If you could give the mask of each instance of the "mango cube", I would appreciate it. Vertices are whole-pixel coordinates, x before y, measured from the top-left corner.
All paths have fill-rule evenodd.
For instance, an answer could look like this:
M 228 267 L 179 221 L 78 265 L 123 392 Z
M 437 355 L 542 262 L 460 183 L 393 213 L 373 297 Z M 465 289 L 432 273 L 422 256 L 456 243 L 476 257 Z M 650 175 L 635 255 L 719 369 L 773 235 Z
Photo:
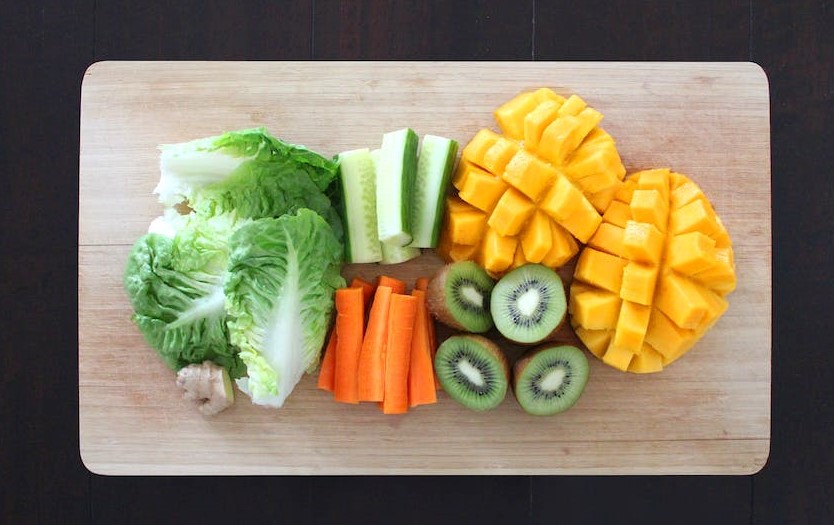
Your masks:
M 483 246 L 481 253 L 483 259 L 482 266 L 488 271 L 496 274 L 504 271 L 512 264 L 517 246 L 517 239 L 513 237 L 500 236 L 495 229 L 488 229 L 483 242 Z
M 452 181 L 454 187 L 459 191 L 463 189 L 467 178 L 472 172 L 477 172 L 486 176 L 490 176 L 490 174 L 469 161 L 461 159 Z
M 602 359 L 605 363 L 624 372 L 628 370 L 630 364 L 635 354 L 629 350 L 618 347 L 614 344 L 612 340 L 605 352 Z
M 505 135 L 514 139 L 521 139 L 524 135 L 524 119 L 539 103 L 534 92 L 525 92 L 515 97 L 502 105 L 494 111 L 494 117 L 502 131 Z
M 560 175 L 556 177 L 554 184 L 541 200 L 538 207 L 559 222 L 566 220 L 569 217 L 580 207 L 581 202 L 584 198 L 581 192 L 565 177 Z
M 689 275 L 694 274 L 708 269 L 716 263 L 715 250 L 715 241 L 708 236 L 697 231 L 674 236 L 669 240 L 667 249 L 666 264 L 675 271 Z
M 541 264 L 553 268 L 561 267 L 575 255 L 578 251 L 578 246 L 571 234 L 554 221 L 550 220 L 551 240 L 551 248 L 547 255 L 542 259 Z
M 682 207 L 671 211 L 669 222 L 669 231 L 674 234 L 679 234 L 694 231 L 699 231 L 707 235 L 711 235 L 718 230 L 718 226 L 715 220 L 713 211 L 708 203 L 702 199 L 698 199 Z
M 557 171 L 551 166 L 545 163 L 526 151 L 520 150 L 508 163 L 502 176 L 504 181 L 521 192 L 534 201 L 538 200 L 544 191 L 553 183 L 557 176 Z
M 621 228 L 625 228 L 627 222 L 632 219 L 630 206 L 627 204 L 618 200 L 613 200 L 604 213 L 603 220 L 608 223 L 612 224 Z
M 576 267 L 574 277 L 578 280 L 618 294 L 621 286 L 623 270 L 628 261 L 619 257 L 596 250 L 592 248 L 586 247 L 579 256 Z
M 519 233 L 523 225 L 535 210 L 534 204 L 522 194 L 511 187 L 502 195 L 496 204 L 488 220 L 489 226 L 502 236 L 513 236 Z
M 618 295 L 614 293 L 592 288 L 587 291 L 579 293 L 571 297 L 570 308 L 574 321 L 589 330 L 608 330 L 617 326 L 617 322 L 620 312 L 622 301 Z
M 588 245 L 598 250 L 603 251 L 621 257 L 625 256 L 623 243 L 625 232 L 624 228 L 619 227 L 612 224 L 603 222 L 598 228 L 595 233 L 588 242 Z
M 583 198 L 578 208 L 566 219 L 561 221 L 561 225 L 573 235 L 580 242 L 587 243 L 590 238 L 596 231 L 602 222 L 602 218 L 593 206 L 587 200 Z
M 481 129 L 469 143 L 463 149 L 461 155 L 462 159 L 477 165 L 483 167 L 483 160 L 486 153 L 497 141 L 501 137 L 497 134 L 489 129 Z
M 548 126 L 557 118 L 559 108 L 562 104 L 556 101 L 549 100 L 541 103 L 525 117 L 524 124 L 524 142 L 525 148 L 535 151 L 537 148 L 544 130 Z
M 623 301 L 620 309 L 612 344 L 618 347 L 629 351 L 635 354 L 639 354 L 642 350 L 644 339 L 649 322 L 651 311 L 649 306 L 642 305 L 629 301 Z
M 645 338 L 645 342 L 649 344 L 663 356 L 664 362 L 670 362 L 687 350 L 696 340 L 694 331 L 680 328 L 673 322 L 660 310 L 655 308 L 652 312 L 646 334 Z
M 666 230 L 668 215 L 668 200 L 664 200 L 660 192 L 655 189 L 637 189 L 633 193 L 630 205 L 631 215 L 635 221 L 652 224 L 662 233 Z
M 452 242 L 456 244 L 469 245 L 477 245 L 481 240 L 486 222 L 486 216 L 483 212 L 477 211 L 465 211 L 461 212 L 452 212 L 449 214 L 447 227 L 449 230 Z
M 462 188 L 459 193 L 460 198 L 466 202 L 483 211 L 489 212 L 493 209 L 508 187 L 505 182 L 499 178 L 485 172 L 473 172 L 467 176 Z
M 652 373 L 661 371 L 663 368 L 663 363 L 662 356 L 649 345 L 644 343 L 642 350 L 639 354 L 635 355 L 630 364 L 628 370 L 629 372 L 640 373 Z
M 622 299 L 643 305 L 650 306 L 652 303 L 659 271 L 659 267 L 644 264 L 634 261 L 629 261 L 623 271 L 623 277 L 619 295 Z
M 678 327 L 686 329 L 696 329 L 707 317 L 712 310 L 712 306 L 705 296 L 705 288 L 673 272 L 671 272 L 661 277 L 655 302 L 656 307 L 668 316 Z
M 613 336 L 613 330 L 591 330 L 578 326 L 575 330 L 576 334 L 589 351 L 598 358 L 602 359 L 608 347 Z
M 550 219 L 542 213 L 537 211 L 533 215 L 521 235 L 521 246 L 526 260 L 533 263 L 540 263 L 550 251 L 552 246 L 552 237 L 550 223 Z
M 478 245 L 472 245 L 454 244 L 447 250 L 448 258 L 455 262 L 468 260 L 472 260 L 475 258 L 478 251 Z
M 650 264 L 658 264 L 662 255 L 664 243 L 664 235 L 652 224 L 629 220 L 626 224 L 623 241 L 623 248 L 626 255 L 629 259 Z
M 514 155 L 519 151 L 519 147 L 517 143 L 500 137 L 484 154 L 482 164 L 485 169 L 492 173 L 498 174 L 502 172 L 507 164 Z

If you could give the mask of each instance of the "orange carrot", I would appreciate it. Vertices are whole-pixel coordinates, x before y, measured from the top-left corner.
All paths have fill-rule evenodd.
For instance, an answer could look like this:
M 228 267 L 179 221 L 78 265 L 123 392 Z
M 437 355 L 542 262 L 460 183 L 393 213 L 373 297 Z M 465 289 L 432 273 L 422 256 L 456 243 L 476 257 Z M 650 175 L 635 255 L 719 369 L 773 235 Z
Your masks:
M 410 364 L 408 378 L 408 399 L 410 407 L 427 404 L 432 404 L 437 402 L 433 363 L 431 353 L 428 313 L 425 307 L 426 291 L 414 289 L 411 294 L 417 299 L 417 306 L 412 340 Z
M 334 400 L 349 403 L 359 403 L 358 392 L 357 371 L 364 331 L 364 319 L 363 288 L 343 288 L 336 291 L 335 298 L 335 304 L 337 313 L 336 322 L 336 328 L 338 335 L 336 346 L 336 363 L 334 385 Z
M 382 410 L 386 414 L 401 414 L 408 411 L 408 379 L 410 363 L 411 346 L 417 307 L 417 297 L 394 293 L 391 297 L 391 302 L 389 310 L 385 374 L 385 387 Z
M 330 336 L 321 365 L 318 380 L 318 388 L 326 391 L 333 392 L 335 375 L 336 361 L 337 333 L 335 325 L 331 332 Z
M 363 300 L 366 307 L 371 304 L 371 301 L 375 291 L 375 287 L 373 284 L 369 283 L 358 277 L 355 277 L 350 284 L 350 288 L 354 288 L 358 287 L 363 289 Z
M 434 320 L 428 310 L 428 305 L 426 302 L 424 305 L 426 311 L 426 315 L 429 333 L 429 345 L 431 353 L 432 364 L 438 347 Z M 427 291 L 430 280 L 428 277 L 421 277 L 416 280 L 415 289 L 420 290 Z M 441 388 L 439 380 L 437 377 L 436 372 L 434 372 L 435 388 L 439 390 Z
M 385 358 L 389 313 L 392 290 L 390 286 L 377 286 L 374 299 L 371 306 L 366 331 L 362 343 L 358 368 L 358 396 L 360 401 L 382 401 L 384 396 Z
M 427 291 L 430 279 L 427 277 L 418 277 L 420 278 L 416 279 L 414 289 L 418 290 Z
M 392 287 L 393 293 L 400 294 L 405 294 L 406 290 L 405 282 L 394 278 L 382 275 L 378 279 L 377 286 L 387 286 Z

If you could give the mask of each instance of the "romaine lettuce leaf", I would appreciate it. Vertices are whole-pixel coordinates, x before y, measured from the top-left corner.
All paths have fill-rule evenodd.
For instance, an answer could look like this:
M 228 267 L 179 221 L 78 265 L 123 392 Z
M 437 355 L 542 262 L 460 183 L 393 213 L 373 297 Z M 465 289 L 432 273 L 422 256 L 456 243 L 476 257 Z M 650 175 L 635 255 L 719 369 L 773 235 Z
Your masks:
M 150 344 L 160 355 L 170 368 L 177 370 L 189 364 L 210 360 L 228 369 L 232 377 L 239 377 L 246 371 L 230 343 L 226 321 L 224 286 L 229 255 L 228 241 L 233 231 L 249 221 L 240 221 L 233 213 L 207 218 L 194 215 L 182 216 L 170 216 L 153 221 L 152 231 L 138 240 L 130 252 L 124 277 L 124 284 L 134 310 L 133 320 Z
M 262 127 L 225 133 L 221 135 L 199 139 L 185 143 L 162 145 L 160 160 L 161 178 L 154 191 L 159 197 L 160 202 L 168 206 L 192 200 L 200 189 L 222 181 L 250 162 L 273 163 L 275 172 L 291 167 L 295 171 L 305 172 L 320 192 L 326 191 L 336 176 L 338 166 L 336 162 L 326 158 L 304 147 L 286 143 L 271 135 Z
M 257 404 L 280 408 L 305 371 L 316 369 L 333 310 L 333 298 L 336 289 L 346 285 L 339 273 L 343 251 L 340 243 L 326 221 L 312 210 L 302 209 L 276 219 L 260 219 L 238 229 L 230 239 L 230 263 L 225 288 L 229 330 L 232 344 L 239 348 L 240 357 L 247 367 L 247 377 L 237 380 L 238 386 Z

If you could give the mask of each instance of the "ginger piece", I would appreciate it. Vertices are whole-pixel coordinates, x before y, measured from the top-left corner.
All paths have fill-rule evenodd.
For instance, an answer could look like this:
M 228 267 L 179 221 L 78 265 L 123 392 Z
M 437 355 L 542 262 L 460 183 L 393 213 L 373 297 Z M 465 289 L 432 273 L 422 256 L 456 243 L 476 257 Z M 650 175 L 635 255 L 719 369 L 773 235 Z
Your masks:
M 205 361 L 201 364 L 192 364 L 183 368 L 178 371 L 176 385 L 185 390 L 183 398 L 195 402 L 199 411 L 205 416 L 212 416 L 231 406 L 234 401 L 234 395 L 230 377 L 227 370 L 209 361 Z

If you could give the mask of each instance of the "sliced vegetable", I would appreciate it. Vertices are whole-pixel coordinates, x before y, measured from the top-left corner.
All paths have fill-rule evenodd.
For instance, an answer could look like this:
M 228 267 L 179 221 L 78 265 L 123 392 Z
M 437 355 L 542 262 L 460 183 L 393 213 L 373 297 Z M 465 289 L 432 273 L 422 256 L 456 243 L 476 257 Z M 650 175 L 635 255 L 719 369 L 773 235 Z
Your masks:
M 408 246 L 401 247 L 385 243 L 381 243 L 382 257 L 381 264 L 397 264 L 405 262 L 420 256 L 421 252 L 419 248 Z
M 336 348 L 336 368 L 333 393 L 336 401 L 347 403 L 359 403 L 357 378 L 360 353 L 363 342 L 364 328 L 364 317 L 363 288 L 343 288 L 336 291 L 335 295 L 337 343 Z
M 329 225 L 317 213 L 303 209 L 292 215 L 285 215 L 276 219 L 260 219 L 242 227 L 233 234 L 229 242 L 230 255 L 229 274 L 225 284 L 226 306 L 229 316 L 228 325 L 232 344 L 240 349 L 240 357 L 246 366 L 248 376 L 237 381 L 238 386 L 257 404 L 278 407 L 282 405 L 305 371 L 312 372 L 317 368 L 320 354 L 332 315 L 334 291 L 346 285 L 339 273 L 343 249 Z
M 318 388 L 326 391 L 333 392 L 335 382 L 336 360 L 336 350 L 338 342 L 338 337 L 335 325 L 331 332 L 330 336 L 321 365 L 317 384 Z
M 356 277 L 350 282 L 350 287 L 357 288 L 362 288 L 363 292 L 363 301 L 366 308 L 370 305 L 374 295 L 376 287 L 372 284 L 367 282 L 360 278 Z
M 128 258 L 124 278 L 124 285 L 134 311 L 132 318 L 150 346 L 155 349 L 169 368 L 178 370 L 191 364 L 199 364 L 207 360 L 226 368 L 234 379 L 245 374 L 245 367 L 230 342 L 226 322 L 227 318 L 223 285 L 226 278 L 229 255 L 228 239 L 236 229 L 246 222 L 237 220 L 233 213 L 210 218 L 176 215 L 154 221 L 153 230 L 167 233 L 148 233 L 135 243 Z
M 416 312 L 413 332 L 408 380 L 408 398 L 410 407 L 427 404 L 432 404 L 437 402 L 432 352 L 430 345 L 430 331 L 429 327 L 430 321 L 426 304 L 426 291 L 415 289 L 411 293 L 417 300 Z
M 445 198 L 458 149 L 458 143 L 453 140 L 433 135 L 424 135 L 422 141 L 418 158 L 413 192 L 411 214 L 412 241 L 409 246 L 420 248 L 435 248 L 438 243 L 445 204 Z
M 366 148 L 342 152 L 338 157 L 340 164 L 340 177 L 343 200 L 342 208 L 345 233 L 345 253 L 347 262 L 358 263 L 377 262 L 383 260 L 383 252 L 380 245 L 377 222 L 376 172 L 370 151 Z
M 385 356 L 388 332 L 388 323 L 391 297 L 393 292 L 391 287 L 381 284 L 376 289 L 373 303 L 370 310 L 367 327 L 362 344 L 358 367 L 358 396 L 360 401 L 382 401 L 384 396 L 385 364 Z
M 415 132 L 408 127 L 400 130 L 384 134 L 376 173 L 377 213 L 379 240 L 396 246 L 406 246 L 412 241 L 411 220 L 411 203 L 417 164 L 417 154 L 418 138 Z
M 378 276 L 378 281 L 377 286 L 387 286 L 392 288 L 393 293 L 401 294 L 405 294 L 406 290 L 406 285 L 404 281 L 384 275 Z
M 408 411 L 408 377 L 411 355 L 411 347 L 417 308 L 417 297 L 395 293 L 391 295 L 391 300 L 388 319 L 388 330 L 385 357 L 385 368 L 384 395 L 382 403 L 382 409 L 385 414 L 400 414 Z

